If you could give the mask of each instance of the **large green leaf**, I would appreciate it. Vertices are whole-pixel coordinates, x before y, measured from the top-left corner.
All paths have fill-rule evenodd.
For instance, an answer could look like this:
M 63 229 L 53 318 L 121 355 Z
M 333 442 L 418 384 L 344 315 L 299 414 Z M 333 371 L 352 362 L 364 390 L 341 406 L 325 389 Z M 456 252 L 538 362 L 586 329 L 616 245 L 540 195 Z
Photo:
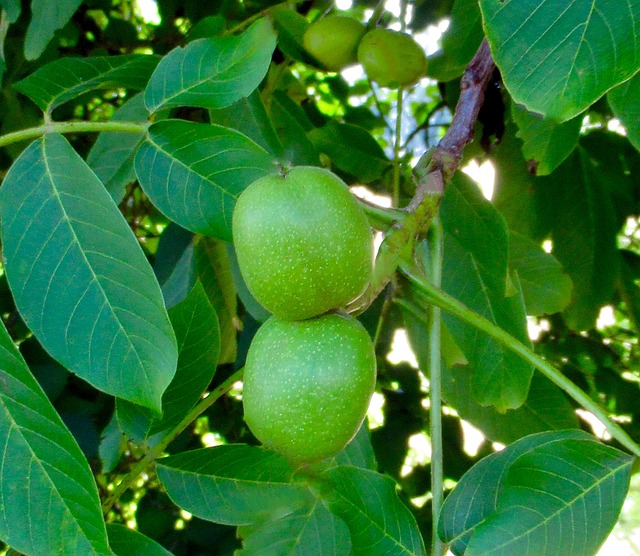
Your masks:
M 449 26 L 441 40 L 441 49 L 428 59 L 428 65 L 427 70 L 428 76 L 439 81 L 449 81 L 461 76 L 477 50 L 484 36 L 480 9 L 477 0 L 455 0 L 451 10 Z
M 515 101 L 531 111 L 556 120 L 565 121 L 579 114 L 610 89 L 632 76 L 640 65 L 640 4 L 633 2 L 620 2 L 616 0 L 587 0 L 568 2 L 529 0 L 480 0 L 486 35 L 506 86 Z
M 110 554 L 97 490 L 91 470 L 82 452 L 16 349 L 4 326 L 0 324 L 0 435 L 3 448 L 0 460 L 0 500 L 2 500 L 0 516 L 0 538 L 20 552 L 29 555 L 56 554 Z
M 153 74 L 145 92 L 145 104 L 151 113 L 162 107 L 183 106 L 191 106 L 216 109 L 229 106 L 254 91 L 266 75 L 276 43 L 276 36 L 269 21 L 265 18 L 256 22 L 240 35 L 217 37 L 196 40 L 185 47 L 178 47 L 163 58 Z
M 123 87 L 140 90 L 145 87 L 160 58 L 156 56 L 146 55 L 124 55 L 120 56 L 79 58 L 62 58 L 43 66 L 23 80 L 14 85 L 15 88 L 30 98 L 44 111 L 51 112 L 54 108 L 91 90 Z
M 626 128 L 627 136 L 636 149 L 640 150 L 640 71 L 633 78 L 613 89 L 608 94 L 608 101 L 613 111 L 616 116 Z
M 501 513 L 503 503 L 510 504 L 513 499 L 512 492 L 503 497 L 503 490 L 508 481 L 514 486 L 513 476 L 509 478 L 510 469 L 523 455 L 528 457 L 513 469 L 520 470 L 525 462 L 539 461 L 531 469 L 531 482 L 528 488 L 533 489 L 537 476 L 546 476 L 549 481 L 558 480 L 560 484 L 546 486 L 536 495 L 542 497 L 536 501 L 537 518 L 548 518 L 549 525 L 553 524 L 556 509 L 555 504 L 565 499 L 563 495 L 568 492 L 566 482 L 573 482 L 573 488 L 577 488 L 585 495 L 596 492 L 599 486 L 605 486 L 599 480 L 620 478 L 626 471 L 628 480 L 631 458 L 611 448 L 600 445 L 593 437 L 579 430 L 540 433 L 522 438 L 502 451 L 485 458 L 475 465 L 465 474 L 445 501 L 441 513 L 438 528 L 440 538 L 450 545 L 454 554 L 491 554 L 481 550 L 477 552 L 467 551 L 469 542 L 483 524 L 492 520 L 497 512 Z M 610 516 L 590 514 L 599 507 L 570 506 L 579 510 L 575 515 L 575 525 L 567 526 L 564 534 L 571 537 L 582 521 L 589 520 L 599 524 L 599 519 Z M 571 469 L 563 469 L 560 475 L 554 465 L 563 467 L 569 463 L 561 461 L 563 454 L 570 453 L 573 442 L 581 443 L 579 447 L 574 447 Z M 511 525 L 495 536 L 496 540 L 508 538 L 511 532 L 517 530 Z M 608 493 L 614 499 L 618 497 L 620 505 L 626 491 L 625 487 L 620 499 L 620 489 Z M 503 554 L 523 554 L 521 550 L 512 547 Z M 547 461 L 538 455 L 545 451 L 550 455 Z M 622 467 L 607 465 L 613 460 L 619 462 Z M 557 496 L 553 506 L 545 499 Z M 570 552 L 578 556 L 583 556 L 589 552 Z M 622 474 L 616 477 L 608 474 L 612 471 Z M 589 457 L 589 450 L 593 450 L 593 458 Z M 558 551 L 550 554 L 563 554 L 566 552 Z M 598 530 L 595 526 L 590 534 Z M 535 551 L 531 554 L 544 554 Z M 522 496 L 520 502 L 526 502 Z M 526 526 L 527 520 L 521 523 Z
M 35 60 L 42 54 L 57 30 L 65 26 L 71 18 L 82 2 L 82 0 L 31 0 L 31 20 L 26 35 L 24 49 L 24 55 L 27 60 Z
M 496 510 L 488 519 L 479 525 L 469 543 L 466 554 L 541 556 L 582 556 L 595 555 L 615 524 L 628 490 L 633 458 L 627 454 L 589 439 L 567 438 L 535 447 L 523 454 L 510 465 L 501 485 Z
M 339 465 L 348 465 L 372 470 L 376 471 L 377 465 L 375 455 L 371 441 L 371 438 L 368 426 L 368 421 L 365 419 L 357 434 L 342 451 L 337 454 L 335 458 L 335 463 Z
M 232 214 L 236 199 L 245 188 L 258 178 L 278 170 L 270 154 L 246 136 L 234 130 L 215 125 L 201 124 L 177 120 L 169 120 L 154 124 L 138 150 L 135 159 L 135 170 L 142 187 L 153 203 L 169 218 L 188 230 L 230 241 Z
M 203 519 L 231 525 L 246 525 L 262 521 L 275 515 L 282 516 L 287 515 L 306 505 L 310 499 L 310 494 L 306 486 L 290 482 L 294 472 L 283 456 L 259 447 L 234 444 L 186 452 L 157 461 L 158 476 L 169 496 L 178 506 Z
M 508 252 L 508 233 L 504 219 L 493 205 L 484 199 L 477 187 L 467 179 L 456 179 L 447 190 L 440 211 L 445 234 L 442 288 L 472 309 L 512 334 L 526 344 L 530 344 L 527 333 L 525 309 L 517 277 L 512 278 L 513 290 L 507 296 L 506 284 Z M 519 407 L 526 399 L 533 368 L 489 336 L 445 313 L 442 320 L 462 350 L 473 374 L 473 392 L 476 400 L 482 405 L 493 405 L 500 411 Z
M 189 410 L 194 406 L 208 386 L 215 373 L 220 347 L 220 332 L 217 316 L 201 283 L 196 281 L 195 286 L 182 302 L 169 309 L 169 315 L 177 340 L 179 353 L 176 374 L 164 393 L 162 400 L 162 417 L 155 419 L 149 410 L 119 399 L 117 409 L 119 425 L 133 439 L 140 443 L 147 437 L 167 430 L 178 424 Z
M 240 528 L 239 532 L 243 538 L 243 549 L 237 552 L 237 556 L 263 556 L 267 555 L 290 556 L 334 556 L 351 554 L 351 544 L 349 530 L 344 522 L 328 510 L 319 498 L 312 503 L 283 517 L 279 517 L 251 526 Z
M 523 153 L 532 171 L 537 175 L 548 175 L 566 159 L 577 145 L 582 123 L 582 115 L 577 116 L 567 122 L 561 123 L 531 113 L 521 107 L 514 104 L 512 110 L 512 116 L 519 129 L 518 135 L 523 141 Z
M 155 541 L 139 532 L 119 524 L 113 523 L 107 524 L 107 530 L 110 546 L 114 554 L 118 556 L 172 556 L 172 554 Z
M 87 163 L 105 186 L 118 205 L 124 197 L 127 185 L 135 181 L 136 177 L 133 165 L 134 156 L 138 145 L 144 136 L 144 132 L 136 133 L 103 132 L 98 137 L 87 157 Z M 112 117 L 112 121 L 121 121 L 145 123 L 148 116 L 144 103 L 143 95 L 140 93 L 130 99 L 118 109 Z
M 426 553 L 422 538 L 414 517 L 409 510 L 398 498 L 395 481 L 371 470 L 348 466 L 338 466 L 323 473 L 322 477 L 330 486 L 330 490 L 321 494 L 332 512 L 343 520 L 349 528 L 351 534 L 352 552 L 353 556 L 412 555 L 422 555 Z
M 162 394 L 173 377 L 177 360 L 176 344 L 157 281 L 134 235 L 112 199 L 93 173 L 61 135 L 46 135 L 29 146 L 11 168 L 0 191 L 0 211 L 3 252 L 8 280 L 17 306 L 26 323 L 49 353 L 69 369 L 103 391 L 159 411 Z
M 323 127 L 313 129 L 308 135 L 315 147 L 320 151 L 328 155 L 336 167 L 367 183 L 380 178 L 385 171 L 389 168 L 391 164 L 378 142 L 365 130 L 361 127 L 349 124 L 342 124 L 332 120 Z
M 616 246 L 618 226 L 611 196 L 611 188 L 602 175 L 595 172 L 593 163 L 583 150 L 579 149 L 552 174 L 539 179 L 537 192 L 546 212 L 553 215 L 551 236 L 553 244 L 553 254 L 561 263 L 573 282 L 573 292 L 571 304 L 564 311 L 567 324 L 574 329 L 588 329 L 594 325 L 601 306 L 611 300 L 619 266 L 619 255 Z
M 511 268 L 517 270 L 528 315 L 537 316 L 556 313 L 565 309 L 571 299 L 572 282 L 568 275 L 564 272 L 559 262 L 550 254 L 544 251 L 541 245 L 516 232 L 511 231 L 509 238 L 509 263 Z

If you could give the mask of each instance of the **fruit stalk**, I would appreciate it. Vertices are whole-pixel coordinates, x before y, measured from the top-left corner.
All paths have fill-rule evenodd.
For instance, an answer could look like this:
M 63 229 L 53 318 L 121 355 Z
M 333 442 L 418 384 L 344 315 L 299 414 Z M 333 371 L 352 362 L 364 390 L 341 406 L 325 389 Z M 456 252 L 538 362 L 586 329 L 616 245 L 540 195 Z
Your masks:
M 412 244 L 415 237 L 428 229 L 439 208 L 440 202 L 446 186 L 461 163 L 464 147 L 472 140 L 476 119 L 484 101 L 484 92 L 495 68 L 488 43 L 484 40 L 464 73 L 461 83 L 461 93 L 451 125 L 437 147 L 430 149 L 421 158 L 414 171 L 417 184 L 416 193 L 411 201 L 404 210 L 407 215 L 405 219 L 394 224 L 386 235 L 376 258 L 374 273 L 370 286 L 363 296 L 348 308 L 353 312 L 362 312 L 380 293 L 389 282 L 397 269 L 406 248 Z

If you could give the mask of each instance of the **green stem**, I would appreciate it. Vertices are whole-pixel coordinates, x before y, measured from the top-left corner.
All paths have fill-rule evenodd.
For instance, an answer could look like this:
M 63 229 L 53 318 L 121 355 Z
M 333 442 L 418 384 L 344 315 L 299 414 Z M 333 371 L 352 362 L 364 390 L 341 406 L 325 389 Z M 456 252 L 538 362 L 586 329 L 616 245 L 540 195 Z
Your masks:
M 179 424 L 175 427 L 134 466 L 130 471 L 116 487 L 102 505 L 102 509 L 104 514 L 108 512 L 126 490 L 135 482 L 139 475 L 159 457 L 170 443 L 202 413 L 233 387 L 233 384 L 242 379 L 243 369 L 240 369 L 232 375 L 215 389 L 205 398 L 192 408 Z
M 396 223 L 402 223 L 407 216 L 406 212 L 401 209 L 387 208 L 379 206 L 369 202 L 365 199 L 357 198 L 361 206 L 368 218 L 372 227 L 378 230 L 386 231 L 387 230 Z
M 396 117 L 394 146 L 393 173 L 393 206 L 398 208 L 400 201 L 400 178 L 401 162 L 400 157 L 402 134 L 403 90 L 401 87 L 397 93 Z
M 143 133 L 148 129 L 149 123 L 121 122 L 116 122 L 112 121 L 102 122 L 71 121 L 73 122 L 50 122 L 40 126 L 21 130 L 9 133 L 0 137 L 0 147 L 19 142 L 36 138 L 46 134 L 55 133 L 63 134 L 68 133 L 113 132 L 136 133 Z
M 462 321 L 486 333 L 533 366 L 560 388 L 580 405 L 598 418 L 606 427 L 611 436 L 636 456 L 640 456 L 640 447 L 598 404 L 558 370 L 544 359 L 533 352 L 530 348 L 490 321 L 468 309 L 465 305 L 416 274 L 404 262 L 401 266 L 402 272 L 424 297 L 429 302 L 436 305 Z M 403 300 L 396 301 L 405 307 L 423 321 L 424 317 L 414 305 Z
M 441 346 L 440 325 L 441 318 L 440 308 L 436 305 L 431 303 L 427 316 L 429 322 L 427 330 L 429 341 L 428 347 L 429 379 L 431 458 L 432 525 L 432 556 L 441 556 L 444 552 L 444 544 L 440 541 L 437 530 L 439 517 L 443 501 L 444 493 L 442 422 Z M 442 228 L 439 217 L 434 217 L 429 240 L 430 248 L 430 281 L 435 287 L 440 288 L 442 277 L 443 238 Z

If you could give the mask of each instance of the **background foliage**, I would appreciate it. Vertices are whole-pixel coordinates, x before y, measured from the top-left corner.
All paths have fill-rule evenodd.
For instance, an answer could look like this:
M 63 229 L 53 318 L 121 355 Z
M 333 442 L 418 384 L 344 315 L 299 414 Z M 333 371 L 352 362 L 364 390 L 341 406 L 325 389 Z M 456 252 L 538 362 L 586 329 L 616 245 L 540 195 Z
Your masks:
M 0 213 L 2 249 L 0 353 L 0 535 L 5 550 L 29 554 L 414 554 L 441 553 L 445 542 L 455 554 L 595 554 L 618 519 L 634 467 L 629 451 L 640 454 L 639 358 L 640 288 L 640 117 L 640 4 L 611 0 L 580 0 L 573 3 L 489 0 L 419 0 L 389 3 L 361 0 L 343 5 L 348 16 L 412 33 L 429 53 L 428 76 L 407 92 L 377 87 L 356 67 L 341 73 L 324 73 L 301 45 L 308 23 L 336 9 L 331 1 L 256 1 L 0 0 L 0 173 Z M 243 421 L 240 374 L 251 338 L 268 315 L 244 286 L 230 241 L 231 216 L 237 195 L 256 178 L 279 172 L 279 164 L 325 166 L 388 206 L 407 207 L 417 190 L 412 170 L 448 131 L 461 93 L 461 77 L 485 36 L 496 63 L 472 141 L 464 151 L 461 167 L 493 167 L 496 181 L 489 201 L 469 176 L 458 171 L 447 186 L 433 231 L 423 230 L 389 286 L 359 317 L 375 341 L 379 379 L 368 423 L 344 451 L 314 475 L 298 474 L 281 456 L 259 447 Z M 441 306 L 442 450 L 432 438 L 434 391 L 432 305 Z M 441 457 L 446 498 L 437 524 L 432 519 L 432 472 Z M 401 213 L 367 208 L 372 225 L 384 233 Z M 599 406 L 611 434 L 594 437 L 590 415 Z M 399 338 L 408 337 L 418 362 L 397 358 Z M 483 433 L 473 450 L 469 423 Z

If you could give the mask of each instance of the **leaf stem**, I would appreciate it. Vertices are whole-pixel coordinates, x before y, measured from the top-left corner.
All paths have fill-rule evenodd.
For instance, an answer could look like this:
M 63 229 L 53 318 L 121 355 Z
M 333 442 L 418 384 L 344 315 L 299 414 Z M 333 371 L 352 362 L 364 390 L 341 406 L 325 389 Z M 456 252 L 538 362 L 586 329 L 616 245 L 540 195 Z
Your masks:
M 442 420 L 441 349 L 440 323 L 441 318 L 439 305 L 430 304 L 427 315 L 429 323 L 427 327 L 428 341 L 429 381 L 431 457 L 432 526 L 432 556 L 441 556 L 444 552 L 444 544 L 440 541 L 437 531 L 439 517 L 443 501 L 444 491 Z M 429 239 L 430 251 L 430 281 L 435 287 L 440 288 L 442 278 L 443 234 L 440 219 L 436 216 L 433 221 Z
M 640 446 L 591 398 L 557 369 L 535 353 L 527 346 L 502 329 L 483 317 L 472 311 L 458 300 L 431 284 L 426 280 L 418 275 L 406 264 L 402 263 L 400 267 L 403 273 L 429 303 L 436 305 L 466 323 L 486 333 L 533 366 L 554 383 L 579 404 L 598 418 L 606 427 L 611 436 L 634 455 L 640 456 Z M 405 307 L 423 321 L 425 317 L 411 304 L 399 298 L 398 303 Z
M 231 389 L 234 383 L 241 380 L 244 369 L 240 369 L 233 374 L 191 409 L 179 424 L 175 427 L 156 445 L 138 462 L 115 488 L 102 505 L 103 514 L 107 513 L 117 501 L 124 492 L 131 486 L 141 473 L 157 459 L 171 442 L 199 416 L 222 396 Z
M 397 92 L 396 115 L 394 145 L 393 152 L 394 156 L 393 163 L 393 194 L 392 199 L 394 207 L 398 207 L 400 202 L 400 175 L 401 165 L 400 154 L 402 146 L 402 125 L 403 103 L 403 89 L 399 88 Z
M 72 122 L 49 122 L 37 127 L 29 128 L 13 132 L 0 136 L 0 147 L 30 139 L 34 139 L 46 134 L 55 133 L 63 134 L 68 133 L 114 132 L 135 133 L 143 133 L 148 129 L 149 123 L 121 122 L 116 122 L 112 121 L 102 122 L 70 121 Z

